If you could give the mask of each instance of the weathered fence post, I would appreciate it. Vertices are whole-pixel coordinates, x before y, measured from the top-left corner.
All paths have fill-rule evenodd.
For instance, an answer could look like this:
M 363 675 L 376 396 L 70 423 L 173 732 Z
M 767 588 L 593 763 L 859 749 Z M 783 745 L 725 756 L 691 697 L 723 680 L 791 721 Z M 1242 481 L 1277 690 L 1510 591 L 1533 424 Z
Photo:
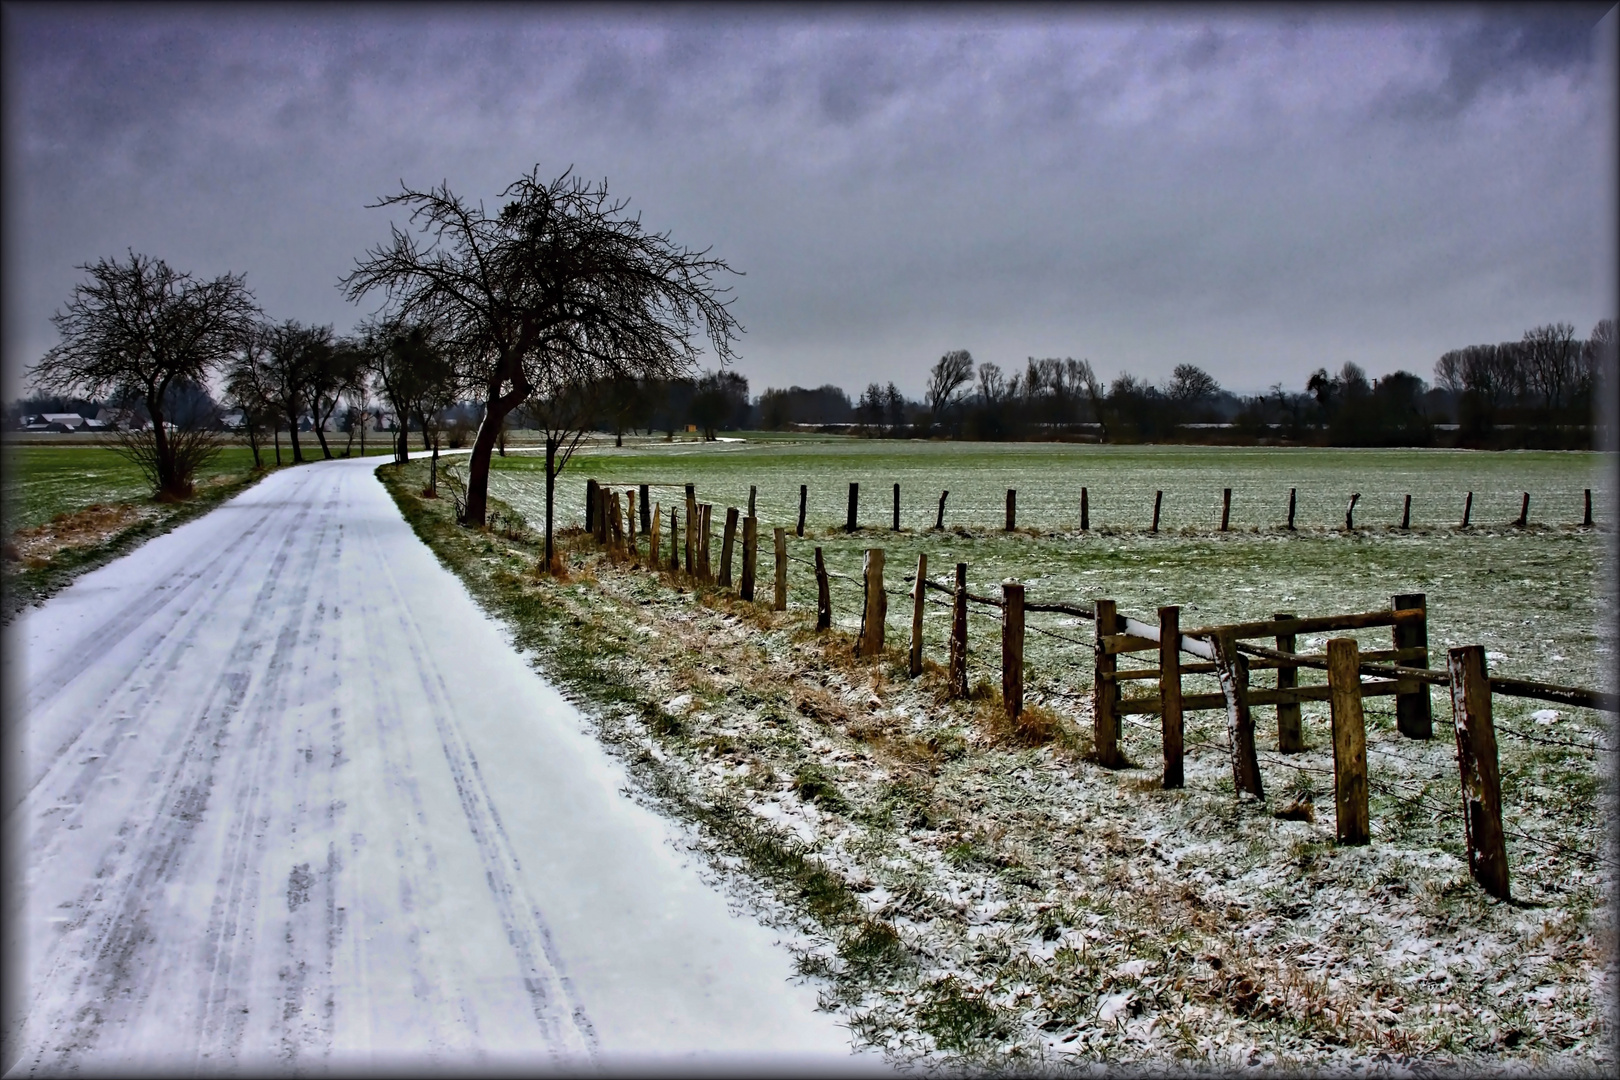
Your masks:
M 714 578 L 711 558 L 712 544 L 712 514 L 713 504 L 701 504 L 700 510 L 702 529 L 700 552 L 700 569 L 702 578 L 705 582 L 712 583 Z
M 1157 533 L 1159 526 L 1163 491 L 1158 489 L 1155 494 L 1152 522 L 1149 532 Z
M 1118 687 L 1114 677 L 1117 670 L 1117 657 L 1108 651 L 1107 638 L 1117 632 L 1116 604 L 1113 600 L 1099 599 L 1094 601 L 1095 627 L 1094 662 L 1094 749 L 1098 763 L 1109 768 L 1117 767 L 1120 763 L 1118 744 L 1119 719 L 1117 715 Z
M 599 482 L 594 479 L 586 479 L 585 531 L 594 536 L 597 532 L 597 510 Z
M 639 556 L 637 541 L 636 520 L 636 494 L 634 490 L 625 491 L 626 512 L 624 516 L 625 524 L 625 540 L 628 554 L 633 561 Z
M 846 522 L 846 533 L 853 533 L 857 528 L 858 506 L 858 482 L 851 482 L 849 488 Z
M 1473 499 L 1473 492 L 1469 491 L 1466 496 L 1464 513 L 1461 524 L 1461 528 L 1466 528 L 1470 527 L 1471 510 Z
M 1287 523 L 1286 528 L 1290 531 L 1297 531 L 1295 523 L 1296 509 L 1296 488 L 1290 488 Z
M 923 628 L 925 599 L 926 595 L 927 559 L 926 553 L 919 553 L 913 592 L 913 606 L 909 660 L 909 673 L 912 678 L 921 674 L 923 667 Z
M 728 507 L 723 530 L 721 560 L 718 580 L 720 585 L 727 586 L 732 585 L 732 563 L 733 551 L 739 518 L 739 510 L 735 507 Z
M 648 544 L 648 564 L 649 568 L 656 571 L 659 567 L 662 556 L 661 549 L 661 505 L 656 505 L 651 508 L 649 537 Z
M 747 512 L 747 516 L 756 516 L 756 485 L 750 485 Z
M 773 531 L 775 563 L 773 610 L 780 611 L 786 610 L 787 602 L 787 550 L 785 528 L 776 526 Z
M 1227 704 L 1227 727 L 1231 748 L 1235 791 L 1241 797 L 1246 795 L 1263 802 L 1264 798 L 1251 710 L 1248 700 L 1249 671 L 1247 657 L 1237 651 L 1235 639 L 1218 633 L 1210 640 L 1214 647 L 1217 673 Z
M 952 624 L 949 655 L 949 695 L 954 698 L 965 698 L 968 692 L 967 677 L 967 563 L 957 563 L 956 568 L 956 577 L 953 600 Z
M 611 489 L 599 484 L 597 488 L 594 518 L 594 537 L 599 544 L 606 545 L 609 539 L 608 512 L 607 507 L 611 494 Z
M 804 533 L 807 503 L 807 485 L 801 483 L 796 533 L 797 537 L 802 537 Z
M 901 507 L 900 486 L 897 481 L 893 486 L 893 510 L 892 531 L 899 531 L 901 527 Z
M 1589 528 L 1593 526 L 1591 489 L 1584 489 L 1584 512 L 1582 525 Z
M 695 496 L 695 485 L 688 482 L 685 486 L 685 519 L 686 523 L 685 548 L 685 570 L 690 575 L 695 572 L 694 551 L 694 539 L 698 524 L 697 502 Z
M 1359 647 L 1354 638 L 1333 638 L 1327 642 L 1328 677 L 1334 758 L 1336 823 L 1336 842 L 1346 845 L 1367 844 L 1370 838 L 1365 733 L 1359 666 Z
M 754 601 L 757 558 L 757 518 L 751 516 L 743 520 L 743 553 L 739 587 L 740 599 Z
M 669 567 L 670 573 L 678 573 L 681 567 L 680 550 L 679 510 L 672 505 L 670 520 L 670 546 Z
M 1429 662 L 1426 608 L 1426 594 L 1397 594 L 1392 599 L 1392 608 L 1396 610 L 1419 609 L 1425 611 L 1421 621 L 1395 624 L 1392 629 L 1393 645 L 1397 650 L 1423 648 L 1422 656 L 1411 659 L 1396 659 L 1395 664 L 1402 666 L 1427 668 Z M 1432 738 L 1432 716 L 1430 691 L 1428 683 L 1419 683 L 1417 689 L 1396 695 L 1397 726 L 1400 733 L 1408 738 L 1427 739 Z
M 1179 649 L 1179 606 L 1163 606 L 1158 609 L 1160 633 L 1159 662 L 1159 683 L 1163 761 L 1162 788 L 1177 789 L 1184 787 L 1184 736 Z
M 603 488 L 602 492 L 605 510 L 604 521 L 606 529 L 607 546 L 611 552 L 622 552 L 623 544 L 622 514 L 617 492 L 610 488 Z
M 1016 489 L 1008 488 L 1006 495 L 1005 526 L 1004 531 L 1013 532 L 1016 527 Z
M 1463 803 L 1465 840 L 1471 874 L 1490 894 L 1504 900 L 1509 898 L 1509 877 L 1501 815 L 1500 775 L 1492 711 L 1491 692 L 1483 646 L 1473 645 L 1448 650 L 1448 669 Z
M 938 505 L 938 509 L 935 528 L 938 530 L 943 530 L 943 521 L 948 490 L 942 490 Z
M 641 532 L 646 533 L 651 532 L 651 522 L 653 515 L 650 502 L 649 484 L 640 484 L 639 489 L 639 507 L 641 523 Z
M 1353 516 L 1355 507 L 1360 497 L 1360 492 L 1354 492 L 1351 496 L 1347 507 L 1345 519 L 1345 531 L 1354 531 Z
M 880 548 L 866 549 L 863 562 L 863 603 L 861 628 L 856 645 L 856 656 L 867 657 L 879 655 L 883 651 L 886 613 L 886 594 L 883 583 L 884 549 Z
M 815 550 L 815 569 L 817 585 L 817 616 L 816 631 L 821 631 L 831 629 L 831 613 L 829 580 L 824 561 L 822 548 L 818 547 Z
M 1410 527 L 1410 518 L 1411 494 L 1406 494 L 1404 499 L 1403 514 L 1400 528 L 1407 531 Z
M 1278 728 L 1278 751 L 1284 753 L 1296 753 L 1304 750 L 1301 717 L 1301 704 L 1297 701 L 1279 701 L 1276 707 L 1276 716 Z M 1277 669 L 1276 686 L 1280 691 L 1297 687 L 1298 677 L 1297 667 L 1280 665 Z M 1275 639 L 1276 650 L 1293 653 L 1297 651 L 1295 633 L 1278 634 Z M 1273 618 L 1278 620 L 1295 618 L 1295 613 L 1274 613 Z
M 1524 491 L 1520 514 L 1514 524 L 1516 527 L 1523 528 L 1527 526 L 1530 501 L 1530 494 Z
M 1231 498 L 1231 488 L 1223 488 L 1223 504 L 1220 529 L 1221 532 L 1229 531 L 1229 525 Z
M 1083 486 L 1081 490 L 1080 513 L 1080 527 L 1081 531 L 1089 531 L 1089 507 L 1088 488 Z
M 1008 719 L 1016 720 L 1023 708 L 1023 668 L 1025 629 L 1025 613 L 1024 609 L 1025 587 L 1022 583 L 1005 582 L 1003 586 L 1002 637 L 1002 693 L 1005 712 Z

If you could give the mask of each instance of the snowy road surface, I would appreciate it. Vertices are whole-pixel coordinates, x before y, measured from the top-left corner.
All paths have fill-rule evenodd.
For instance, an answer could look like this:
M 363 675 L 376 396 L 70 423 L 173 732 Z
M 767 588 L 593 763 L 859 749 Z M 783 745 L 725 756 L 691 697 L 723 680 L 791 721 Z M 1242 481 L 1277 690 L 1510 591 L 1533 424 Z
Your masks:
M 625 776 L 583 729 L 577 710 L 534 673 L 409 529 L 376 477 L 377 458 L 314 464 L 278 473 L 221 508 L 89 575 L 9 628 L 15 709 L 8 709 L 6 825 L 24 890 L 8 874 L 6 962 L 23 995 L 6 1022 L 11 1073 L 138 1066 L 191 1071 L 520 1066 L 718 1064 L 824 1068 L 852 1062 L 849 1036 L 792 975 L 791 958 L 774 933 L 734 913 L 671 843 L 672 827 L 622 794 Z

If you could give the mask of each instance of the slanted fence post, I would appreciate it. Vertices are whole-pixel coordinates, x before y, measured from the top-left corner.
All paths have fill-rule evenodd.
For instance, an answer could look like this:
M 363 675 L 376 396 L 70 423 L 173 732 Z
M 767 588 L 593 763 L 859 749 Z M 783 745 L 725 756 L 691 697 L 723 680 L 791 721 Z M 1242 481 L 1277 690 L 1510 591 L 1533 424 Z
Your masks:
M 1409 530 L 1410 522 L 1411 494 L 1406 494 L 1404 499 L 1403 514 L 1400 528 L 1403 530 Z
M 1248 699 L 1249 672 L 1247 658 L 1236 650 L 1236 640 L 1224 634 L 1217 634 L 1211 640 L 1214 647 L 1218 678 L 1227 703 L 1227 728 L 1231 749 L 1235 790 L 1240 797 L 1247 796 L 1263 802 L 1264 794 L 1258 761 L 1252 714 Z
M 1278 730 L 1277 744 L 1279 752 L 1286 753 L 1302 752 L 1304 748 L 1303 740 L 1300 703 L 1296 701 L 1279 701 L 1276 707 L 1276 715 Z M 1279 690 L 1293 689 L 1298 684 L 1298 669 L 1291 666 L 1280 665 L 1277 669 L 1276 686 Z M 1295 633 L 1285 633 L 1276 635 L 1275 646 L 1277 650 L 1292 653 L 1297 651 Z M 1296 618 L 1294 613 L 1274 613 L 1273 618 L 1279 620 Z
M 846 533 L 852 533 L 857 530 L 858 507 L 858 492 L 859 486 L 858 482 L 851 482 L 849 488 L 846 522 Z
M 1026 587 L 1021 583 L 1005 582 L 1003 587 L 1002 652 L 1002 693 L 1006 717 L 1015 721 L 1023 710 L 1023 670 L 1025 630 L 1024 596 Z
M 1094 668 L 1094 749 L 1098 763 L 1109 768 L 1116 768 L 1120 763 L 1118 744 L 1119 718 L 1117 714 L 1118 687 L 1114 677 L 1117 670 L 1117 657 L 1108 650 L 1108 637 L 1117 633 L 1116 603 L 1109 599 L 1097 599 L 1094 604 L 1095 624 Z
M 893 486 L 893 510 L 892 531 L 899 531 L 901 527 L 901 505 L 900 486 L 897 481 Z
M 599 482 L 595 479 L 587 479 L 586 488 L 585 523 L 585 531 L 595 536 L 597 532 L 597 513 Z
M 743 520 L 743 557 L 739 593 L 741 599 L 751 601 L 755 599 L 755 588 L 757 557 L 757 518 L 751 516 Z
M 1230 510 L 1231 502 L 1231 488 L 1223 488 L 1223 504 L 1220 529 L 1221 532 L 1229 531 Z
M 656 505 L 651 508 L 648 547 L 648 567 L 656 572 L 659 567 L 662 556 L 661 549 L 661 505 Z
M 923 636 L 924 608 L 926 595 L 927 561 L 927 553 L 919 553 L 913 592 L 913 607 L 908 671 L 911 677 L 916 677 L 923 672 Z
M 1336 825 L 1336 840 L 1341 845 L 1359 845 L 1368 843 L 1370 838 L 1364 714 L 1361 695 L 1359 646 L 1354 638 L 1333 638 L 1326 643 L 1334 758 Z
M 1499 765 L 1492 713 L 1492 699 L 1483 646 L 1473 645 L 1448 650 L 1448 669 L 1463 803 L 1465 840 L 1471 874 L 1491 895 L 1505 900 L 1509 898 L 1509 876 L 1502 823 Z
M 1353 516 L 1355 507 L 1360 497 L 1360 493 L 1356 492 L 1351 495 L 1347 508 L 1345 519 L 1345 531 L 1354 531 Z
M 713 578 L 711 556 L 712 522 L 712 504 L 700 504 L 701 537 L 699 565 L 701 579 L 712 584 Z
M 1470 526 L 1471 510 L 1473 499 L 1473 492 L 1469 491 L 1466 496 L 1464 513 L 1460 527 L 1465 529 Z
M 1419 609 L 1425 613 L 1419 621 L 1395 624 L 1392 629 L 1394 649 L 1422 649 L 1421 655 L 1410 658 L 1398 658 L 1395 663 L 1401 666 L 1427 668 L 1429 661 L 1425 594 L 1397 594 L 1392 599 L 1392 608 L 1396 610 Z M 1400 733 L 1408 738 L 1427 739 L 1432 738 L 1432 711 L 1429 684 L 1420 682 L 1415 690 L 1396 694 L 1397 727 Z
M 1004 531 L 1011 532 L 1016 529 L 1016 489 L 1008 488 L 1006 494 L 1005 527 Z
M 773 610 L 782 611 L 786 609 L 787 603 L 787 550 L 785 528 L 776 526 L 773 533 L 775 561 L 775 571 L 773 605 Z
M 722 547 L 718 583 L 723 586 L 729 586 L 733 583 L 732 572 L 733 552 L 739 518 L 739 510 L 735 507 L 728 507 L 723 530 Z
M 1162 490 L 1156 490 L 1150 532 L 1157 534 L 1159 529 L 1160 515 L 1163 494 Z
M 1080 511 L 1080 528 L 1082 532 L 1089 531 L 1089 507 L 1088 488 L 1083 486 L 1081 490 Z
M 802 537 L 804 533 L 807 503 L 807 485 L 801 483 L 796 533 L 797 537 Z
M 688 482 L 685 486 L 685 519 L 686 523 L 685 548 L 685 568 L 688 575 L 695 574 L 695 566 L 694 537 L 699 524 L 694 484 Z
M 1184 737 L 1179 644 L 1179 606 L 1163 606 L 1158 609 L 1160 633 L 1159 664 L 1159 683 L 1163 761 L 1162 788 L 1177 789 L 1184 787 Z
M 1523 528 L 1527 526 L 1528 520 L 1528 513 L 1530 502 L 1530 494 L 1524 491 L 1520 514 L 1514 524 L 1516 527 Z
M 944 526 L 943 522 L 948 491 L 943 489 L 939 499 L 935 530 L 943 530 Z
M 956 578 L 953 596 L 953 612 L 949 656 L 949 695 L 954 698 L 966 698 L 968 690 L 967 675 L 967 563 L 957 563 L 956 568 Z
M 831 629 L 831 613 L 829 580 L 824 560 L 822 548 L 815 548 L 815 569 L 817 585 L 817 619 L 816 628 L 817 632 Z
M 856 655 L 860 657 L 878 656 L 883 651 L 886 614 L 886 594 L 883 583 L 884 548 L 872 548 L 865 551 L 863 563 L 863 603 L 861 629 L 856 645 Z
M 1290 488 L 1287 522 L 1286 527 L 1289 531 L 1297 531 L 1295 523 L 1296 511 L 1296 488 Z

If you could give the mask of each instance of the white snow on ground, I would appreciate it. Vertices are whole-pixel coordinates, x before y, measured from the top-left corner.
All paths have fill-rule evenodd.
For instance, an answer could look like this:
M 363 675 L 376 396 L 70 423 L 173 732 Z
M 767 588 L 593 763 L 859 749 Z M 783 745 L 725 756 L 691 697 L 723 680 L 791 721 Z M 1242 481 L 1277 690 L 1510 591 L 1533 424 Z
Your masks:
M 377 460 L 353 459 L 280 471 L 226 505 L 86 577 L 9 628 L 20 708 L 8 712 L 7 749 L 24 752 L 4 810 L 27 889 L 7 889 L 6 956 L 23 980 L 21 1015 L 7 1017 L 10 1074 L 87 1069 L 315 1070 L 436 1064 L 450 1067 L 717 1064 L 870 1069 L 874 1059 L 850 1057 L 851 1039 L 795 976 L 775 933 L 737 913 L 682 858 L 672 826 L 624 796 L 625 776 L 586 732 L 575 709 L 525 665 L 456 580 L 419 543 L 372 472 Z

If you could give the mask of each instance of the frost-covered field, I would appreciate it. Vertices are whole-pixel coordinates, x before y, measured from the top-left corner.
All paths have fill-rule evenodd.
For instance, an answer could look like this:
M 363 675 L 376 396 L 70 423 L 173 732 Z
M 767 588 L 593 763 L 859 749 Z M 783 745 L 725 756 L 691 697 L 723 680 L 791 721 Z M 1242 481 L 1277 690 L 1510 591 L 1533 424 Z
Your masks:
M 1597 1071 L 1613 1067 L 1602 1019 L 1615 946 L 1604 915 L 1614 869 L 1604 837 L 1614 734 L 1597 713 L 1497 699 L 1514 907 L 1488 902 L 1467 876 L 1447 700 L 1435 694 L 1436 739 L 1423 744 L 1398 737 L 1387 701 L 1368 702 L 1373 842 L 1367 849 L 1334 848 L 1326 710 L 1305 706 L 1307 753 L 1278 756 L 1271 710 L 1257 710 L 1268 808 L 1236 806 L 1220 714 L 1193 715 L 1186 792 L 1158 791 L 1156 718 L 1127 721 L 1125 748 L 1138 767 L 1110 773 L 1084 760 L 1089 722 L 1090 624 L 1032 616 L 1027 681 L 1045 733 L 1008 732 L 991 694 L 969 703 L 942 701 L 937 670 L 907 681 L 895 650 L 876 666 L 850 664 L 847 638 L 808 635 L 814 589 L 807 567 L 793 562 L 788 615 L 766 616 L 710 593 L 704 604 L 642 573 L 604 565 L 575 541 L 575 561 L 592 579 L 532 584 L 571 614 L 571 636 L 586 638 L 641 710 L 603 710 L 606 737 L 673 763 L 696 797 L 732 808 L 772 836 L 794 838 L 860 896 L 864 911 L 889 931 L 830 932 L 804 967 L 831 980 L 829 996 L 865 1036 L 899 1054 L 1023 1055 L 1055 1062 L 1200 1060 L 1210 1064 L 1537 1063 Z M 577 515 L 583 481 L 693 483 L 715 505 L 742 504 L 755 483 L 764 524 L 793 524 L 799 482 L 811 484 L 810 530 L 791 549 L 800 558 L 821 543 L 834 570 L 854 573 L 864 546 L 886 547 L 891 588 L 925 550 L 936 576 L 965 561 L 977 592 L 1011 576 L 1027 582 L 1031 599 L 1112 597 L 1137 616 L 1179 602 L 1184 623 L 1381 608 L 1395 592 L 1426 592 L 1435 665 L 1447 644 L 1483 643 L 1497 673 L 1599 685 L 1613 658 L 1596 625 L 1611 608 L 1600 566 L 1612 532 L 1579 529 L 1581 488 L 1598 487 L 1594 455 L 867 445 L 654 447 L 581 456 L 562 485 L 564 514 Z M 508 457 L 495 492 L 539 523 L 539 470 Z M 993 618 L 973 620 L 974 678 L 993 682 L 1000 647 Z M 862 534 L 840 532 L 849 479 L 863 483 Z M 860 603 L 852 582 L 833 583 L 838 627 L 852 628 Z M 899 535 L 888 531 L 889 482 L 913 492 Z M 1090 488 L 1093 532 L 1082 536 L 1069 512 L 1082 482 Z M 1006 486 L 1019 488 L 1021 534 L 999 531 Z M 929 608 L 929 659 L 944 661 L 944 608 Z M 947 533 L 928 533 L 940 486 L 952 489 Z M 1300 489 L 1299 534 L 1279 531 L 1289 486 Z M 1234 487 L 1234 533 L 1216 533 L 1222 486 Z M 902 642 L 910 605 L 890 598 L 890 646 Z M 1362 491 L 1355 536 L 1338 532 L 1348 491 Z M 1153 489 L 1167 492 L 1161 534 L 1145 533 Z M 1531 529 L 1509 528 L 1522 490 L 1532 492 Z M 1474 530 L 1455 530 L 1464 491 L 1475 491 Z M 1269 812 L 1315 802 L 1314 820 L 1282 820 Z M 1413 494 L 1413 531 L 1393 530 L 1405 493 Z M 1608 493 L 1597 490 L 1599 522 L 1613 519 Z

